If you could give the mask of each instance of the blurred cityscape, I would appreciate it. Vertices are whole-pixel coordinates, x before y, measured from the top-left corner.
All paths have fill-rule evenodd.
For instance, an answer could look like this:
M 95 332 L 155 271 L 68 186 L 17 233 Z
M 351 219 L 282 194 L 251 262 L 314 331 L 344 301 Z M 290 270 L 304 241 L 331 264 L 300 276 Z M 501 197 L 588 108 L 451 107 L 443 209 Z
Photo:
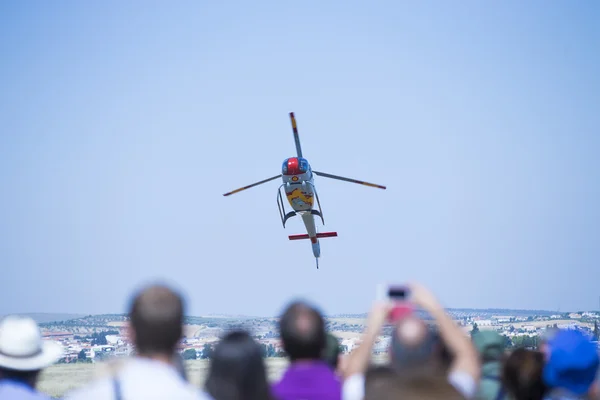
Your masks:
M 582 312 L 556 313 L 546 311 L 506 310 L 461 310 L 451 309 L 447 310 L 456 322 L 462 326 L 467 336 L 477 330 L 495 330 L 506 337 L 506 348 L 521 347 L 536 348 L 540 337 L 553 328 L 578 329 L 588 332 L 597 343 L 599 333 L 598 326 L 599 312 Z M 134 349 L 127 337 L 127 315 L 111 314 L 101 315 L 76 316 L 55 321 L 50 315 L 37 315 L 44 339 L 59 341 L 64 345 L 65 353 L 59 363 L 96 362 L 110 358 L 130 355 Z M 284 354 L 279 341 L 276 318 L 237 316 L 204 316 L 200 317 L 187 317 L 185 321 L 184 336 L 179 345 L 179 350 L 184 359 L 204 359 L 209 358 L 214 345 L 225 332 L 237 329 L 244 329 L 252 333 L 258 342 L 262 344 L 265 357 L 282 357 Z M 340 349 L 345 353 L 352 351 L 360 339 L 365 326 L 366 314 L 330 316 L 326 318 L 327 330 L 335 335 L 340 340 Z M 385 327 L 374 349 L 375 354 L 386 351 L 390 340 L 390 327 Z M 432 322 L 426 314 L 420 313 L 422 317 Z

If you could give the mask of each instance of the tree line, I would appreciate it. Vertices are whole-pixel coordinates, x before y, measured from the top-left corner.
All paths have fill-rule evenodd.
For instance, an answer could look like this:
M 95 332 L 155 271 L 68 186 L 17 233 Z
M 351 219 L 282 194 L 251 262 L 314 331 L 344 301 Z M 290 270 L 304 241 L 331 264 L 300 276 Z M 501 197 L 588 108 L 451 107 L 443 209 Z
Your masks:
M 534 349 L 538 349 L 541 340 L 538 335 L 531 336 L 526 334 L 520 335 L 515 335 L 511 338 L 503 334 L 505 341 L 505 348 L 507 349 L 523 347 L 528 348 Z M 592 336 L 593 340 L 598 341 L 600 336 L 600 328 L 596 319 L 594 322 L 594 327 L 592 331 Z M 471 336 L 480 331 L 479 330 L 477 323 L 473 323 L 471 332 Z M 551 325 L 553 326 L 548 325 L 546 329 L 552 328 L 556 329 L 558 328 L 557 324 Z

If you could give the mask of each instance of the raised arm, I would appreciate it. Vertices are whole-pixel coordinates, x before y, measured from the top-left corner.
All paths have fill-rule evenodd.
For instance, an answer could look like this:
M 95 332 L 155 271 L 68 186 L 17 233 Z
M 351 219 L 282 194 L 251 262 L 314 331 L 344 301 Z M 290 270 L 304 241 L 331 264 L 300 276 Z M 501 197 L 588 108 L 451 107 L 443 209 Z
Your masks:
M 447 347 L 454 357 L 450 373 L 463 372 L 471 376 L 475 383 L 479 381 L 481 373 L 479 358 L 477 351 L 470 339 L 447 313 L 432 293 L 424 287 L 418 284 L 414 283 L 409 285 L 411 301 L 426 310 L 434 318 L 438 325 L 439 333 Z

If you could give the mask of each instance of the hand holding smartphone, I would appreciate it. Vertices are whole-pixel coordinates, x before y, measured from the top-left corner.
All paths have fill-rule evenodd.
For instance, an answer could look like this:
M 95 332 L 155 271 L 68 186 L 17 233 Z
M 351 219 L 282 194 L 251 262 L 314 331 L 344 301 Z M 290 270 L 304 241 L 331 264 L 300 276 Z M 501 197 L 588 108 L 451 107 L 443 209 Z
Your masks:
M 401 285 L 396 285 L 380 284 L 378 287 L 377 298 L 381 301 L 388 301 L 395 304 L 394 305 L 388 316 L 388 321 L 393 322 L 404 316 L 413 312 L 413 308 L 408 300 L 410 292 L 408 287 Z

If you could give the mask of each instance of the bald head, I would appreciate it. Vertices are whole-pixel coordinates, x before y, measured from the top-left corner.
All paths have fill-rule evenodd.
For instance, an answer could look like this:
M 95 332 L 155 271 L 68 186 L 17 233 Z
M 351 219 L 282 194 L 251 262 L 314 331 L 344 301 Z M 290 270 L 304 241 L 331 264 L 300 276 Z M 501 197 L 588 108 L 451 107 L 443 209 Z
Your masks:
M 174 352 L 176 345 L 182 335 L 182 330 L 184 307 L 181 296 L 166 286 L 154 285 L 145 288 L 134 297 L 130 311 L 130 319 L 134 334 L 137 352 L 141 355 L 159 354 L 170 355 Z
M 414 316 L 408 316 L 397 323 L 393 332 L 391 351 L 391 358 L 395 367 L 400 368 L 415 368 L 431 361 L 434 357 L 438 342 L 435 334 L 427 325 L 424 321 Z
M 324 319 L 316 309 L 303 302 L 294 302 L 288 306 L 279 321 L 280 334 L 283 344 L 284 349 L 292 361 L 303 359 L 317 360 L 322 358 L 322 353 L 326 345 L 326 336 Z

